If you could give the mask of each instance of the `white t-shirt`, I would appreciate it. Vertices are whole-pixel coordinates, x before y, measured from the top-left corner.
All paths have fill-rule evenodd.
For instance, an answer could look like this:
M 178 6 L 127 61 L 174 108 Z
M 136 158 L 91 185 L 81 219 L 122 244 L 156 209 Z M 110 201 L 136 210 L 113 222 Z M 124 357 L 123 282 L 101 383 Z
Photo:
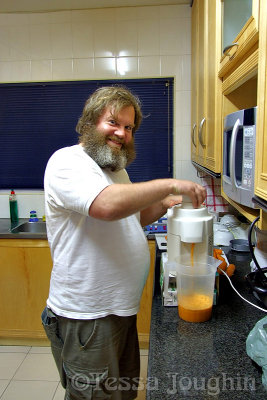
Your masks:
M 138 313 L 140 299 L 146 280 L 149 268 L 149 252 L 146 238 L 140 224 L 140 213 L 116 221 L 108 222 L 90 217 L 88 213 L 91 203 L 104 188 L 113 183 L 130 183 L 127 172 L 123 170 L 116 172 L 101 169 L 85 152 L 80 144 L 58 150 L 54 153 L 48 162 L 44 178 L 47 233 L 53 261 L 49 295 L 47 305 L 57 314 L 65 317 L 77 319 L 89 319 L 101 317 L 111 314 L 122 316 L 129 316 Z

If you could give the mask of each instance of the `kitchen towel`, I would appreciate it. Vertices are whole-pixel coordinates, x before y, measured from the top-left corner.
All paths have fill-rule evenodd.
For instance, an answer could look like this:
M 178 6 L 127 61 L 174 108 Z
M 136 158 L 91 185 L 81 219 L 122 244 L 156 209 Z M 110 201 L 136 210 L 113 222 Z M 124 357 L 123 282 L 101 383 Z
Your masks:
M 229 208 L 229 204 L 221 195 L 221 180 L 208 175 L 203 175 L 205 176 L 201 176 L 201 181 L 206 190 L 206 200 L 205 202 L 206 206 L 210 212 L 218 213 L 221 212 L 228 212 Z

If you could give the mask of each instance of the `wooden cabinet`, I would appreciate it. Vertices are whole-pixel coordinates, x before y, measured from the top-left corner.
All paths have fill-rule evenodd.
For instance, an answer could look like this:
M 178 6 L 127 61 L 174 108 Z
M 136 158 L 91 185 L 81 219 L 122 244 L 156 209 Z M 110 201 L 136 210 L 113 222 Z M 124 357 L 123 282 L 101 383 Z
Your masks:
M 248 57 L 255 49 L 255 45 L 257 46 L 258 39 L 259 35 L 259 10 L 260 6 L 259 4 L 260 0 L 252 0 L 252 5 L 251 16 L 231 43 L 229 43 L 229 48 L 225 49 L 224 53 L 221 58 L 219 75 L 221 78 L 226 76 L 243 62 L 244 58 Z M 223 15 L 224 0 L 221 0 L 221 5 L 222 9 L 221 14 Z
M 253 47 L 249 44 L 243 47 L 243 56 L 230 68 L 221 69 L 220 73 L 224 72 L 222 79 L 222 92 L 223 96 L 222 107 L 222 118 L 232 112 L 242 109 L 257 106 L 256 151 L 255 158 L 256 162 L 255 169 L 255 195 L 267 201 L 267 160 L 266 158 L 267 150 L 267 84 L 266 75 L 267 71 L 266 64 L 267 44 L 266 40 L 267 34 L 266 22 L 267 8 L 266 0 L 253 1 L 254 9 L 255 13 L 250 20 L 251 24 L 253 19 L 257 27 L 257 33 L 253 37 Z M 261 218 L 257 226 L 261 229 L 267 229 L 267 218 L 266 213 L 257 209 L 252 209 L 239 205 L 227 197 L 222 190 L 222 195 L 241 213 L 250 221 L 254 220 L 259 214 Z M 259 22 L 256 16 L 259 15 Z M 257 37 L 258 41 L 255 41 Z
M 154 280 L 155 261 L 156 249 L 156 245 L 155 240 L 148 240 L 148 242 L 150 253 L 150 268 L 149 273 L 145 287 L 142 296 L 141 300 L 139 313 L 137 315 L 137 325 L 140 347 L 143 348 L 148 348 L 149 343 L 149 339 L 151 319 L 151 314 L 153 294 Z
M 45 306 L 48 295 L 50 278 L 52 267 L 52 263 L 49 246 L 47 240 L 13 239 L 0 239 L 0 311 L 1 315 L 0 324 L 0 345 L 49 345 L 41 323 L 41 313 Z M 155 262 L 155 241 L 150 240 L 148 241 L 151 257 L 149 276 L 142 296 L 140 310 L 138 314 L 138 329 L 140 344 L 141 347 L 148 348 L 150 327 L 154 272 Z
M 267 4 L 266 0 L 252 0 L 251 16 L 234 39 L 233 43 L 238 42 L 238 44 L 229 49 L 226 54 L 222 55 L 221 45 L 221 18 L 224 0 L 195 0 L 192 9 L 192 99 L 191 103 L 192 121 L 192 134 L 191 157 L 192 161 L 205 167 L 211 171 L 222 172 L 223 122 L 225 116 L 235 111 L 256 106 L 258 107 L 257 116 L 255 191 L 255 195 L 267 201 L 267 82 L 266 76 L 267 72 Z M 261 229 L 267 229 L 267 219 L 266 212 L 241 206 L 230 199 L 222 190 L 222 195 L 241 213 L 250 221 L 254 220 L 259 214 L 261 218 L 257 225 Z
M 50 251 L 47 240 L 9 239 L 0 239 L 0 271 L 1 275 L 0 284 L 0 293 L 1 295 L 0 308 L 1 317 L 0 322 L 0 344 L 35 344 L 48 342 L 41 323 L 41 313 L 45 306 L 48 293 L 50 277 L 52 266 Z
M 221 47 L 220 42 L 220 35 L 217 34 L 217 30 L 220 25 L 220 0 L 195 0 L 192 7 L 192 52 L 191 75 L 192 94 L 191 101 L 191 160 L 196 163 L 216 173 L 220 173 L 221 166 L 221 81 L 218 77 Z
M 258 81 L 258 107 L 256 141 L 256 163 L 255 186 L 255 194 L 263 199 L 267 202 L 267 77 L 266 79 L 267 71 L 267 2 L 264 0 L 260 4 L 260 15 L 259 54 Z

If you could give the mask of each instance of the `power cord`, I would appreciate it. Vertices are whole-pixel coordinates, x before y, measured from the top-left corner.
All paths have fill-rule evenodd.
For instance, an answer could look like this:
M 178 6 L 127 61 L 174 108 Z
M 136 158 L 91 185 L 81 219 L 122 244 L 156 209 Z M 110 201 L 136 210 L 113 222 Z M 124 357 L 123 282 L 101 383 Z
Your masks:
M 249 229 L 248 236 L 248 241 L 251 255 L 256 267 L 257 267 L 258 271 L 258 273 L 260 276 L 261 281 L 264 286 L 267 284 L 267 279 L 264 273 L 259 265 L 254 253 L 252 242 L 252 233 L 254 226 L 256 223 L 260 218 L 260 216 L 257 216 L 251 224 Z
M 220 267 L 217 267 L 227 278 L 229 280 L 230 284 L 233 289 L 238 295 L 238 296 L 249 304 L 262 311 L 266 313 L 267 313 L 267 310 L 260 307 L 251 302 L 242 296 L 237 290 L 232 283 L 231 279 L 230 278 L 226 273 L 227 272 L 223 271 Z

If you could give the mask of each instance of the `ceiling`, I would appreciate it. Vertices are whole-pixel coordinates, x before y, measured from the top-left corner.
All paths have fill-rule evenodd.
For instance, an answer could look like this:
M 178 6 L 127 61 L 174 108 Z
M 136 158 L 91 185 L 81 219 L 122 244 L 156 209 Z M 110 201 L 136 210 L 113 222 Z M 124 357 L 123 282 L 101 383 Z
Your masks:
M 191 4 L 192 0 L 44 0 L 0 0 L 0 13 L 7 13 L 30 12 L 43 12 L 63 10 L 96 8 L 117 7 L 145 6 L 166 5 Z

